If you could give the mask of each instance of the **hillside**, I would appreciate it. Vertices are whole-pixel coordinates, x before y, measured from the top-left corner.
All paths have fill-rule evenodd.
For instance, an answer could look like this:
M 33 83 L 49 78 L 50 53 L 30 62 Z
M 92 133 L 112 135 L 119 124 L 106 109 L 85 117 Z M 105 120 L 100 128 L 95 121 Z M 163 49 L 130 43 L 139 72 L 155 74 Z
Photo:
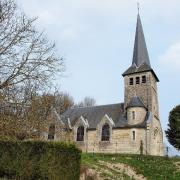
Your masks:
M 103 179 L 109 179 L 113 180 L 117 179 L 128 180 L 132 179 L 143 180 L 147 179 L 148 180 L 180 180 L 180 158 L 175 158 L 159 157 L 149 156 L 127 155 L 117 155 L 89 154 L 82 154 L 82 163 L 81 174 L 82 174 L 88 178 L 86 179 Z

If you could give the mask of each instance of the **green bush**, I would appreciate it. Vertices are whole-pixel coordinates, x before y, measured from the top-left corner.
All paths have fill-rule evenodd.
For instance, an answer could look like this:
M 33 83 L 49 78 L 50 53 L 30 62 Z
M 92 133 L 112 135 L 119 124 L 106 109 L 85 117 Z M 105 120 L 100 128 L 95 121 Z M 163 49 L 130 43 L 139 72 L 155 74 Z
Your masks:
M 81 152 L 74 145 L 70 144 L 61 143 L 53 142 L 29 141 L 24 141 L 19 142 L 15 141 L 0 141 L 0 177 L 5 177 L 13 179 L 20 179 L 32 180 L 36 179 L 51 180 L 79 180 L 80 166 Z

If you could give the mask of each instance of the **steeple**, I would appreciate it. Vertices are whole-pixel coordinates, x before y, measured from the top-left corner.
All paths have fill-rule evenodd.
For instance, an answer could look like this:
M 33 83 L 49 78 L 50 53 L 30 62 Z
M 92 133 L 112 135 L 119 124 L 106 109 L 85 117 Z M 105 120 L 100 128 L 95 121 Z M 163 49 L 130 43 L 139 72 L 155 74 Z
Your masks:
M 151 71 L 153 74 L 156 80 L 159 81 L 159 80 L 155 73 L 151 67 L 151 66 L 150 62 L 147 48 L 145 39 L 142 25 L 141 20 L 139 13 L 139 8 L 138 6 L 138 11 L 136 27 L 135 37 L 134 46 L 133 54 L 132 65 L 122 74 L 123 78 L 124 76 L 136 73 Z
M 137 19 L 136 30 L 134 46 L 133 58 L 132 65 L 134 64 L 138 67 L 143 64 L 144 64 L 144 63 L 150 67 L 151 67 L 149 59 L 149 57 L 147 49 L 144 35 L 140 17 L 139 13 L 138 12 Z

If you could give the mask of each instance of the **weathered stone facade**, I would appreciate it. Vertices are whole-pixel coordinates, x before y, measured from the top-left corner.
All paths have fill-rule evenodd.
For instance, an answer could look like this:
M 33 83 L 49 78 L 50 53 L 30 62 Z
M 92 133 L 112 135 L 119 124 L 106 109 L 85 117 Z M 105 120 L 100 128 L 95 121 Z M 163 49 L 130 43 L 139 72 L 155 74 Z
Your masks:
M 111 133 L 111 136 L 110 141 L 99 141 L 100 137 L 101 139 L 101 134 L 97 131 L 99 130 L 88 131 L 86 135 L 87 137 L 87 141 L 81 142 L 76 142 L 77 145 L 85 152 L 105 153 L 121 153 L 136 154 L 140 154 L 140 143 L 141 141 L 145 142 L 145 138 L 144 140 L 145 134 L 145 130 L 143 129 L 139 129 L 133 128 L 135 129 L 113 129 Z M 136 133 L 136 137 L 138 137 L 134 140 L 133 141 L 132 132 L 135 131 Z M 146 154 L 145 147 L 144 149 L 144 154 Z
M 157 88 L 157 82 L 159 81 L 155 73 L 151 67 L 145 41 L 139 14 L 138 16 L 133 58 L 133 62 L 129 69 L 123 73 L 124 81 L 124 103 L 108 105 L 79 108 L 72 108 L 59 117 L 55 110 L 52 110 L 52 114 L 49 118 L 49 132 L 43 134 L 43 138 L 52 140 L 53 139 L 57 141 L 65 141 L 74 142 L 83 152 L 106 153 L 123 153 L 140 154 L 140 153 L 160 156 L 164 155 L 163 140 L 163 134 L 160 121 Z M 54 133 L 52 130 L 53 125 L 55 125 Z

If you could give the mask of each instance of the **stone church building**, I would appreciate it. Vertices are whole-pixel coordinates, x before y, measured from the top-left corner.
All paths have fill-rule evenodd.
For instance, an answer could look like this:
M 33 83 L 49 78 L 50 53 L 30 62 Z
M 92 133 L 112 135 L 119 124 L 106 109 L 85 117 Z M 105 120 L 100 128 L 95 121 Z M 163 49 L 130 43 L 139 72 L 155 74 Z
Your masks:
M 68 110 L 61 116 L 57 113 L 55 109 L 52 112 L 49 118 L 49 132 L 44 134 L 44 138 L 47 139 L 59 141 L 65 141 L 74 142 L 83 152 L 108 153 L 125 153 L 140 154 L 140 153 L 152 155 L 164 155 L 163 140 L 163 133 L 159 116 L 157 84 L 159 80 L 156 74 L 151 66 L 145 40 L 140 16 L 138 13 L 133 56 L 132 63 L 130 66 L 122 75 L 124 79 L 124 102 L 117 104 L 111 104 L 98 106 L 77 108 L 72 108 Z

